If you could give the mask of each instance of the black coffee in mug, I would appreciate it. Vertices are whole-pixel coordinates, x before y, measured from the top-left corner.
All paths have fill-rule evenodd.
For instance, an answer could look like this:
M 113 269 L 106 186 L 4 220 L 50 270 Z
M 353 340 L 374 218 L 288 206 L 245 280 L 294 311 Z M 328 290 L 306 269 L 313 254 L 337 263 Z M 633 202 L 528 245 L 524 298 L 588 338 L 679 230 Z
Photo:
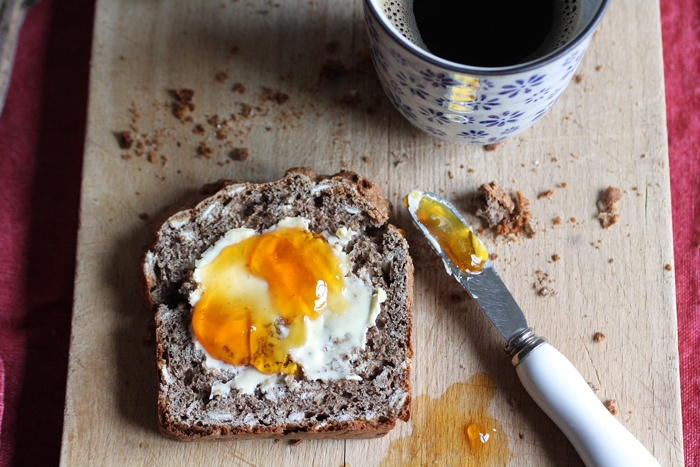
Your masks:
M 398 30 L 411 42 L 437 56 L 460 64 L 484 67 L 501 67 L 519 64 L 541 57 L 565 44 L 574 33 L 580 14 L 582 0 L 382 0 L 382 8 L 385 14 Z

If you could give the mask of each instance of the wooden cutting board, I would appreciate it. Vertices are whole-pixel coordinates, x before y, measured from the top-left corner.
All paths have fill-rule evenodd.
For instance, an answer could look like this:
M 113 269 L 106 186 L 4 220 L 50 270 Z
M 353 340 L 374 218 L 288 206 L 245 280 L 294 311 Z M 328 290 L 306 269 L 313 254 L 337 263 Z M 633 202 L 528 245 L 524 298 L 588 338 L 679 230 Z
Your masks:
M 413 187 L 433 191 L 451 199 L 476 226 L 473 202 L 478 185 L 494 180 L 510 191 L 519 190 L 530 199 L 541 230 L 532 238 L 515 242 L 483 234 L 497 267 L 534 328 L 562 352 L 598 390 L 600 401 L 616 400 L 619 418 L 664 465 L 683 464 L 674 280 L 672 235 L 659 6 L 655 0 L 618 0 L 612 3 L 579 69 L 580 82 L 572 82 L 559 102 L 535 128 L 487 153 L 482 147 L 451 146 L 417 132 L 394 110 L 382 92 L 369 61 L 360 0 L 254 1 L 160 1 L 100 0 L 97 5 L 84 169 L 72 337 L 61 465 L 354 466 L 443 465 L 582 466 L 570 443 L 524 392 L 502 349 L 503 341 L 412 228 L 399 199 Z M 151 223 L 170 205 L 206 182 L 227 178 L 258 182 L 278 179 L 287 168 L 302 165 L 324 174 L 350 168 L 375 180 L 395 205 L 393 221 L 406 230 L 416 268 L 415 306 L 414 417 L 380 440 L 314 441 L 292 446 L 287 442 L 259 441 L 183 444 L 163 438 L 157 431 L 155 355 L 148 328 L 150 314 L 139 301 L 136 261 L 149 243 Z M 596 200 L 609 184 L 623 190 L 620 223 L 604 231 L 596 217 Z M 173 89 L 194 89 L 194 110 L 184 110 L 184 124 L 172 113 Z M 492 435 L 481 451 L 473 451 L 464 432 L 474 422 Z M 116 132 L 130 130 L 136 141 L 130 150 L 120 149 Z M 321 70 L 329 58 L 343 63 L 338 77 Z M 236 162 L 229 157 L 236 147 L 248 149 L 249 159 Z M 214 115 L 227 122 L 232 114 L 240 114 L 216 133 Z M 592 339 L 596 331 L 607 335 L 603 343 Z M 246 92 L 234 92 L 234 83 L 242 83 Z M 537 195 L 551 189 L 554 194 L 540 199 Z

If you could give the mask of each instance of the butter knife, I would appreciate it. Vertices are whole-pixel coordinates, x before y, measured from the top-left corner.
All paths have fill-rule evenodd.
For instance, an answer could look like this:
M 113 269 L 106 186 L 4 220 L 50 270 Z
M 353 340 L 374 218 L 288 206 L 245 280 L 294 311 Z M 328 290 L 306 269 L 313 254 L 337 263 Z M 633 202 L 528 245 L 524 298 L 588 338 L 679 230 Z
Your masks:
M 468 292 L 506 341 L 505 349 L 525 389 L 540 407 L 557 425 L 572 443 L 587 467 L 636 467 L 660 465 L 644 446 L 604 407 L 583 378 L 569 360 L 530 328 L 522 311 L 499 276 L 488 256 L 485 246 L 467 226 L 465 221 L 453 205 L 438 195 L 414 190 L 403 200 L 413 222 L 424 235 L 443 261 L 446 269 Z

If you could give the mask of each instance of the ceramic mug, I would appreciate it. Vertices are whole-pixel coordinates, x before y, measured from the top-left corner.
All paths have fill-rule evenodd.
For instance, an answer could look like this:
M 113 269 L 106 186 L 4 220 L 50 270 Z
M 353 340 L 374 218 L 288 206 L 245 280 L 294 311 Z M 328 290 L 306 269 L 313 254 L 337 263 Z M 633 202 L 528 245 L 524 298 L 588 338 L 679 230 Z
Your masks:
M 503 67 L 477 67 L 460 64 L 440 58 L 417 46 L 404 37 L 384 15 L 379 0 L 364 0 L 365 22 L 369 37 L 371 56 L 384 90 L 393 104 L 408 121 L 421 130 L 444 141 L 463 144 L 493 144 L 521 133 L 543 117 L 561 95 L 574 74 L 596 27 L 608 6 L 609 0 L 584 0 L 577 27 L 568 42 L 546 55 L 525 63 Z

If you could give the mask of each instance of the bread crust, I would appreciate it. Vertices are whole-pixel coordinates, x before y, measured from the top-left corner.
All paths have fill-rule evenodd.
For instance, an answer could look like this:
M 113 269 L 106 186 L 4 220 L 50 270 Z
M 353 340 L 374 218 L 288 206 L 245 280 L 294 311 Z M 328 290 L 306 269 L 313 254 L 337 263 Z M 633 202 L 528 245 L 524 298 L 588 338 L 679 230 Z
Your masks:
M 155 242 L 151 248 L 142 255 L 140 262 L 141 291 L 145 304 L 156 313 L 157 364 L 161 381 L 158 400 L 158 412 L 159 430 L 164 436 L 180 441 L 209 441 L 243 439 L 337 439 L 374 438 L 383 436 L 395 426 L 396 420 L 408 421 L 411 413 L 411 397 L 410 388 L 411 360 L 413 355 L 411 310 L 413 299 L 413 267 L 402 231 L 386 223 L 391 211 L 391 204 L 383 195 L 379 187 L 368 179 L 349 171 L 343 171 L 331 176 L 318 175 L 306 167 L 289 169 L 280 181 L 260 184 L 245 183 L 234 180 L 221 180 L 207 185 L 174 205 L 161 216 L 154 227 Z M 219 198 L 228 200 L 231 190 L 252 191 L 278 186 L 313 183 L 319 188 L 329 181 L 333 183 L 334 193 L 340 193 L 362 207 L 363 222 L 369 227 L 384 229 L 384 241 L 394 242 L 402 251 L 401 262 L 401 303 L 393 304 L 396 312 L 405 313 L 402 339 L 406 342 L 401 350 L 405 356 L 405 369 L 401 370 L 401 380 L 396 383 L 406 390 L 400 408 L 389 416 L 382 415 L 372 419 L 359 418 L 350 420 L 274 425 L 255 424 L 247 426 L 232 424 L 222 424 L 197 426 L 188 421 L 182 422 L 172 413 L 173 403 L 164 389 L 163 370 L 169 368 L 166 327 L 160 320 L 159 310 L 170 310 L 166 304 L 168 295 L 163 293 L 163 277 L 154 266 L 153 255 L 165 236 L 172 234 L 172 225 L 191 222 L 207 208 L 207 203 Z

